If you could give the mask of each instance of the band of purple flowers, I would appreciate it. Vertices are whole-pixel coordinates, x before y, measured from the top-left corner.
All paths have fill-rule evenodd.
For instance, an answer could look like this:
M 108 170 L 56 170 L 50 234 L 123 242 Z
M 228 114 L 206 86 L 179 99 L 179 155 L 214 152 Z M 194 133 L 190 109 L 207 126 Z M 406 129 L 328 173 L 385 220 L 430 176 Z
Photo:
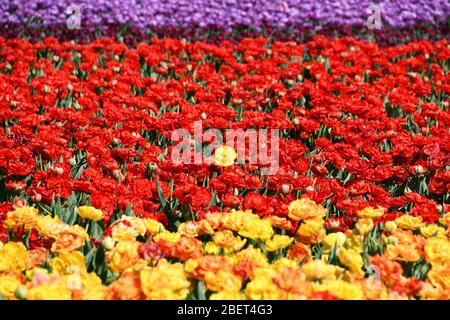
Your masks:
M 37 39 L 43 34 L 50 36 L 54 35 L 61 39 L 75 39 L 82 41 L 99 35 L 116 37 L 132 32 L 134 41 L 139 41 L 150 35 L 180 36 L 195 40 L 206 38 L 216 40 L 227 38 L 260 35 L 269 36 L 275 34 L 277 38 L 294 39 L 307 37 L 315 33 L 344 35 L 360 33 L 379 41 L 389 41 L 389 36 L 401 35 L 406 41 L 414 40 L 414 30 L 422 30 L 421 38 L 425 33 L 429 39 L 441 38 L 448 34 L 450 6 L 447 0 L 417 0 L 395 1 L 347 0 L 336 1 L 330 0 L 307 1 L 291 0 L 223 0 L 219 1 L 201 0 L 167 0 L 163 1 L 119 0 L 61 0 L 57 2 L 46 0 L 12 0 L 0 2 L 0 36 L 13 37 L 20 35 L 27 38 Z M 378 8 L 383 30 L 370 31 L 366 26 L 374 5 Z M 74 30 L 66 26 L 75 13 L 79 21 L 79 26 Z

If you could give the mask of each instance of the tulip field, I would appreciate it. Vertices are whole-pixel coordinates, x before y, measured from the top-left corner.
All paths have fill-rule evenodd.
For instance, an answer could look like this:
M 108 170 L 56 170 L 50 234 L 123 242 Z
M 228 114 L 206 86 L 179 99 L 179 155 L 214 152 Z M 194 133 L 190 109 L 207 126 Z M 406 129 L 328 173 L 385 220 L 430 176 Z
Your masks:
M 450 296 L 450 3 L 442 0 L 396 1 L 204 0 L 131 1 L 81 0 L 0 1 L 0 299 L 11 300 L 374 300 L 449 300 Z

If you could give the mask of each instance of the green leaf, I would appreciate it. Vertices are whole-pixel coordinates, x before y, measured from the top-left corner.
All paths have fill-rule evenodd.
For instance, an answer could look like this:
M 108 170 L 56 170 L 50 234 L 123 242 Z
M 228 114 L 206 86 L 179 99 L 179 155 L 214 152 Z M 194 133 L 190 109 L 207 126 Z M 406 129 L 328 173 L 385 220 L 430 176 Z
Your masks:
M 334 244 L 330 252 L 330 254 L 328 260 L 328 264 L 335 264 L 336 261 L 337 263 L 337 246 L 338 245 Z
M 411 275 L 417 278 L 422 281 L 424 281 L 427 275 L 427 274 L 431 268 L 431 264 L 427 263 L 423 258 L 417 262 L 413 264 L 412 269 Z
M 125 210 L 124 211 L 124 215 L 128 216 L 133 217 L 135 216 L 134 211 L 132 208 L 132 204 L 129 204 Z
M 104 246 L 99 246 L 96 251 L 96 253 L 94 257 L 94 265 L 100 266 L 101 264 L 105 263 L 105 253 L 103 247 Z
M 198 300 L 207 300 L 206 293 L 206 289 L 205 285 L 203 281 L 198 281 L 197 286 L 197 296 Z
M 162 191 L 160 183 L 158 178 L 156 178 L 156 180 L 157 192 L 161 203 L 161 207 L 164 208 L 166 207 L 167 203 L 167 202 Z
M 317 259 L 321 259 L 323 252 L 323 248 L 322 244 L 317 244 L 313 246 L 312 247 L 312 255 L 317 261 Z
M 88 226 L 88 232 L 89 236 L 96 239 L 100 239 L 103 235 L 103 230 L 100 226 L 96 221 L 89 221 Z
M 210 202 L 205 209 L 206 210 L 217 204 L 218 200 L 216 196 L 216 194 L 214 190 L 212 192 L 212 197 Z
M 119 274 L 117 274 L 111 271 L 111 270 L 106 264 L 105 269 L 105 271 L 102 279 L 104 284 L 107 285 L 111 284 L 113 282 L 119 278 Z
M 93 261 L 94 263 L 94 254 L 96 250 L 95 251 L 95 247 L 92 247 L 85 256 L 85 263 L 88 271 L 91 272 L 94 268 L 95 267 Z

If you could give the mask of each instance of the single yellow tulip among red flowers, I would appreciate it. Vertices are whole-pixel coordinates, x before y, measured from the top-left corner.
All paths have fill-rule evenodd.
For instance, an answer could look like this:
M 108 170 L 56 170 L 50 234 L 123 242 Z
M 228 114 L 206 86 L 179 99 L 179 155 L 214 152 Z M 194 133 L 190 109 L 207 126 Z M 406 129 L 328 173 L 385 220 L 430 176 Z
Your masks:
M 216 149 L 214 154 L 212 157 L 212 159 L 215 165 L 222 167 L 227 167 L 233 165 L 238 155 L 235 150 L 231 147 L 227 146 L 221 146 Z

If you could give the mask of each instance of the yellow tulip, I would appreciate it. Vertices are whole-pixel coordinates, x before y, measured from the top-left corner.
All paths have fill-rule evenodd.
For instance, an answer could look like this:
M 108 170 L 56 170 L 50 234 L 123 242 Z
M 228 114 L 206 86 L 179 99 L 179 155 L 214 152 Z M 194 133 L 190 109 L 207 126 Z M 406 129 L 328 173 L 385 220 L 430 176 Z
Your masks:
M 216 149 L 214 154 L 212 157 L 212 159 L 215 165 L 222 167 L 227 167 L 233 165 L 238 155 L 235 150 L 231 147 L 227 146 L 221 146 Z
M 317 204 L 313 201 L 307 198 L 299 199 L 293 201 L 289 204 L 288 211 L 288 215 L 291 219 L 296 221 L 310 219 L 318 217 L 324 217 L 326 213 L 326 209 Z

